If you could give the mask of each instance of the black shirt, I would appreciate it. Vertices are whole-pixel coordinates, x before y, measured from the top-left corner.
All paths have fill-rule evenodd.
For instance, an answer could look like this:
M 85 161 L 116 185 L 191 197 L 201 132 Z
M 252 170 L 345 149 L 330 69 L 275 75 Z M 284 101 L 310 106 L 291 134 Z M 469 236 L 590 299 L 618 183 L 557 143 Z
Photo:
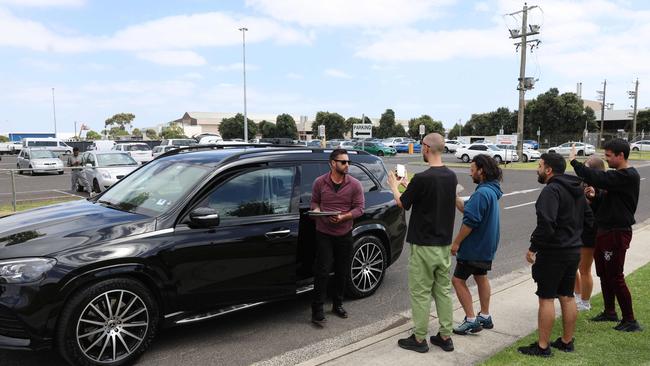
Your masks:
M 452 241 L 455 211 L 455 204 L 457 180 L 455 173 L 443 165 L 442 167 L 431 167 L 425 171 L 414 175 L 407 188 L 400 199 L 405 210 L 412 209 L 407 234 L 407 242 L 423 246 L 443 246 L 450 245 Z
M 599 207 L 596 214 L 596 223 L 599 229 L 630 229 L 635 222 L 634 216 L 638 203 L 640 187 L 640 176 L 635 168 L 631 167 L 625 169 L 602 171 L 586 167 L 581 163 L 574 159 L 571 164 L 579 177 L 583 178 L 586 183 L 593 187 L 607 191 L 599 201 Z

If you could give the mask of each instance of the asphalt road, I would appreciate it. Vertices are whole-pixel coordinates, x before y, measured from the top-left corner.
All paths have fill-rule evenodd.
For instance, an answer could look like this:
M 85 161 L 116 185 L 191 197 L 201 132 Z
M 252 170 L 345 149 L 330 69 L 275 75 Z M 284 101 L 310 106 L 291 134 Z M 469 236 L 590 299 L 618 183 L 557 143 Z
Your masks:
M 406 267 L 408 247 L 389 270 L 381 287 L 371 298 L 345 302 L 351 318 L 343 321 L 329 314 L 327 326 L 321 329 L 310 325 L 310 302 L 309 293 L 292 300 L 265 305 L 201 323 L 163 330 L 150 349 L 139 361 L 138 365 L 170 366 L 175 365 L 246 365 L 258 362 L 265 364 L 289 364 L 308 359 L 375 334 L 385 329 L 403 324 L 407 320 L 398 315 L 409 308 Z M 535 171 L 505 170 L 502 188 L 505 194 L 501 201 L 501 241 L 490 278 L 496 278 L 527 267 L 523 258 L 528 246 L 528 239 L 535 223 L 534 204 L 542 187 L 537 181 Z M 63 365 L 63 361 L 53 352 L 34 353 L 11 351 L 0 351 L 0 366 Z M 642 177 L 641 198 L 636 216 L 638 223 L 650 219 L 650 183 L 650 163 L 636 163 Z M 399 157 L 384 159 L 389 170 L 397 163 L 408 164 L 407 169 L 412 173 L 424 170 L 426 166 L 420 162 L 420 157 Z M 47 179 L 53 185 L 68 174 L 60 177 L 26 177 L 19 186 L 24 190 L 38 190 Z M 454 168 L 460 183 L 466 188 L 462 194 L 470 195 L 475 186 L 469 177 L 468 168 Z M 0 192 L 6 192 L 6 180 L 0 180 Z M 457 213 L 455 230 L 459 229 L 460 217 Z M 281 359 L 276 358 L 274 363 L 264 361 L 284 354 Z M 449 154 L 446 161 L 458 161 Z M 65 189 L 69 180 L 60 188 Z M 302 352 L 291 352 L 298 349 Z

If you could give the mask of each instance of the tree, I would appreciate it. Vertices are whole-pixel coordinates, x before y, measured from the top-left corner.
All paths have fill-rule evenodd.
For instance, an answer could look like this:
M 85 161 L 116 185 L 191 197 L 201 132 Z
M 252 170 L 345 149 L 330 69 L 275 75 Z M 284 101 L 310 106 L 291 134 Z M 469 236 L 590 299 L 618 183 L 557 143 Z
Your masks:
M 136 128 L 134 128 L 131 134 L 132 136 L 142 138 L 143 134 L 140 129 Z
M 5 143 L 9 141 L 9 138 L 7 136 L 1 135 L 0 136 L 0 143 Z
M 128 136 L 129 134 L 126 130 L 121 127 L 113 127 L 109 130 L 108 135 L 114 138 L 116 138 L 122 136 Z
M 86 135 L 85 139 L 88 140 L 100 140 L 102 139 L 102 135 L 101 135 L 95 131 L 91 130 L 87 132 Z
M 379 126 L 377 136 L 372 135 L 379 138 L 385 138 L 390 137 L 397 131 L 395 121 L 395 112 L 391 109 L 386 109 L 386 111 L 382 114 L 379 122 Z
M 264 120 L 257 125 L 259 131 L 263 138 L 272 138 L 276 137 L 276 133 L 277 131 L 276 126 L 274 123 Z
M 356 124 L 361 124 L 362 122 L 360 118 L 353 117 L 349 117 L 345 122 L 346 133 L 348 133 L 352 134 L 353 130 L 353 125 Z
M 343 139 L 346 131 L 345 119 L 340 114 L 321 111 L 316 113 L 316 117 L 312 125 L 312 132 L 314 136 L 318 136 L 318 125 L 325 125 L 326 135 L 327 139 Z
M 134 119 L 135 119 L 135 115 L 131 113 L 120 113 L 115 115 L 105 120 L 105 125 L 108 129 L 108 127 L 116 126 L 125 131 L 125 124 L 131 124 Z
M 158 134 L 155 130 L 150 128 L 151 129 L 147 129 L 145 132 L 146 137 L 151 140 L 155 140 L 159 138 Z
M 290 138 L 295 140 L 298 139 L 298 130 L 295 121 L 291 115 L 287 114 L 282 114 L 277 116 L 275 125 L 276 129 L 276 133 L 275 137 L 282 138 Z
M 239 113 L 234 117 L 230 118 L 224 118 L 221 123 L 219 127 L 219 131 L 223 139 L 243 139 L 244 135 L 244 118 L 243 114 Z M 251 119 L 247 119 L 248 121 L 248 140 L 253 139 L 257 134 L 257 125 Z
M 459 123 L 456 123 L 452 128 L 449 133 L 448 136 L 449 139 L 455 139 L 462 134 L 463 125 Z
M 182 126 L 176 123 L 171 122 L 168 126 L 162 128 L 162 130 L 160 134 L 162 138 L 167 139 L 182 138 L 186 138 L 188 137 L 184 135 Z
M 506 107 L 500 107 L 495 111 L 487 113 L 473 114 L 466 125 L 470 124 L 471 130 L 473 135 L 492 136 L 499 134 L 502 128 L 504 134 L 509 134 L 516 133 L 516 114 L 512 112 Z
M 415 139 L 420 139 L 419 126 L 421 125 L 425 125 L 425 135 L 431 133 L 436 132 L 444 136 L 445 132 L 442 122 L 438 121 L 434 121 L 430 116 L 426 115 L 419 116 L 421 117 L 410 119 L 408 125 L 409 125 L 408 134 L 411 137 Z
M 643 131 L 646 134 L 650 133 L 650 109 L 645 109 L 647 110 L 639 111 L 637 114 L 637 129 L 636 127 L 637 132 Z

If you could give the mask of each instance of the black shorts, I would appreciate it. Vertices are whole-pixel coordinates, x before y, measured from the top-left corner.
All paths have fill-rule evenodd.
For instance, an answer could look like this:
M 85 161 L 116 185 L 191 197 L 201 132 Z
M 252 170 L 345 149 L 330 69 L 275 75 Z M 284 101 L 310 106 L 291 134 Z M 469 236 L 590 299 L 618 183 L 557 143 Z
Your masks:
M 463 280 L 467 280 L 470 276 L 474 275 L 478 276 L 487 275 L 487 271 L 491 269 L 491 261 L 471 261 L 457 260 L 457 264 L 455 268 L 453 276 L 459 278 Z
M 535 262 L 532 267 L 532 276 L 537 285 L 536 295 L 541 298 L 548 299 L 552 299 L 561 296 L 573 297 L 576 274 L 580 258 L 579 250 L 569 250 L 565 251 L 559 251 L 545 252 L 541 251 L 537 253 Z

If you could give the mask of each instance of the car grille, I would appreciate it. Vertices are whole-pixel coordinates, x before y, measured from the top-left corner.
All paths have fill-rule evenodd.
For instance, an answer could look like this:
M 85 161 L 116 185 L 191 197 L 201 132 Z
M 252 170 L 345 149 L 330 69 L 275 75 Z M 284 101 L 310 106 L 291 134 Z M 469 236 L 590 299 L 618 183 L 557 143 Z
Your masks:
M 28 338 L 27 333 L 21 321 L 14 316 L 9 309 L 0 306 L 0 335 L 15 338 Z
M 118 180 L 123 178 L 125 176 L 123 175 L 117 175 L 116 177 Z

